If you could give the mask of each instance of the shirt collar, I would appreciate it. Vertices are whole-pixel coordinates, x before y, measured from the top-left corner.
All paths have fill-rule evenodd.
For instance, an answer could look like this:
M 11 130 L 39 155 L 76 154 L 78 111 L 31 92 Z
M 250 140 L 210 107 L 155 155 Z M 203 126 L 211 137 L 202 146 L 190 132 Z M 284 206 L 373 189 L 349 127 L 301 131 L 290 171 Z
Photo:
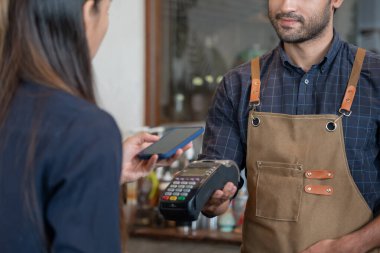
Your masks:
M 320 64 L 318 64 L 322 73 L 327 69 L 329 68 L 337 54 L 343 43 L 342 42 L 338 33 L 337 33 L 334 28 L 333 40 L 331 46 L 329 50 Z M 281 60 L 284 67 L 290 67 L 293 69 L 300 69 L 292 63 L 291 60 L 285 52 L 283 47 L 283 43 L 281 41 L 278 47 L 278 48 L 278 49 Z
M 321 63 L 320 65 L 322 73 L 324 70 L 329 69 L 332 63 L 337 55 L 343 44 L 342 40 L 340 38 L 339 34 L 334 30 L 334 34 L 333 41 L 329 50 L 324 59 Z

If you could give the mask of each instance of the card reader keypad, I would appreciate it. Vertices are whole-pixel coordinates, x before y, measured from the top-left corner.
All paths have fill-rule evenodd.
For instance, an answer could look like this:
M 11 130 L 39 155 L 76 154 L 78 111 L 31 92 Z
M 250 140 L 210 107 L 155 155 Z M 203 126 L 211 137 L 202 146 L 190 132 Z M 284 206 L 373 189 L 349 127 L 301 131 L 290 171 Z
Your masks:
M 162 200 L 171 201 L 184 201 L 191 191 L 199 182 L 201 178 L 199 177 L 178 177 L 176 180 L 172 181 L 173 182 L 169 185 L 164 193 L 161 198 Z

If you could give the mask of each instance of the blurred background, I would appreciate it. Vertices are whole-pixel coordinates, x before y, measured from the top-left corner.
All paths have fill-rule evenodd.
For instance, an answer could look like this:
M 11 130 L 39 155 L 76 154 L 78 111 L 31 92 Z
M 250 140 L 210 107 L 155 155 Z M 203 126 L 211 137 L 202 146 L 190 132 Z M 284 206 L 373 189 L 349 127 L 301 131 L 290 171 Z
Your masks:
M 204 125 L 205 118 L 215 90 L 223 75 L 229 70 L 277 46 L 279 41 L 266 16 L 267 0 L 113 0 L 110 12 L 110 28 L 102 46 L 94 61 L 99 105 L 114 116 L 124 137 L 141 130 L 162 134 L 169 128 L 177 126 Z M 201 216 L 197 222 L 185 225 L 164 221 L 157 210 L 159 194 L 171 179 L 173 174 L 195 159 L 201 148 L 201 137 L 194 142 L 194 148 L 169 168 L 158 168 L 148 177 L 136 183 L 126 186 L 126 211 L 128 218 L 128 231 L 130 235 L 128 246 L 129 252 L 152 252 L 162 250 L 169 252 L 238 252 L 241 239 L 241 226 L 246 196 L 244 188 L 239 194 L 224 217 L 209 219 Z M 345 0 L 343 5 L 335 15 L 335 27 L 341 38 L 372 51 L 380 52 L 380 1 L 372 0 Z

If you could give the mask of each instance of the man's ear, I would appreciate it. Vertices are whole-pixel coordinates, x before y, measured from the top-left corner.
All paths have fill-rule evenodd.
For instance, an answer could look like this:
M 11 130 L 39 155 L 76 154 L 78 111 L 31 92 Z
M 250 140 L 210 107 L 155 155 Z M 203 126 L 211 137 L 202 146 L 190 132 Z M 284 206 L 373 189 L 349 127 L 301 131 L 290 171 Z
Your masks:
M 332 7 L 335 9 L 336 9 L 340 8 L 344 1 L 345 0 L 331 0 Z

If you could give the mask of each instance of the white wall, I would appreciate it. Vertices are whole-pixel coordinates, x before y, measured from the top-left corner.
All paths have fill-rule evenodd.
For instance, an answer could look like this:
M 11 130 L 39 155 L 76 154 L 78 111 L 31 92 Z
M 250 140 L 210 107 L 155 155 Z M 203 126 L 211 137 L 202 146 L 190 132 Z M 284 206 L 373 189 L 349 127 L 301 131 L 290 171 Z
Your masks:
M 145 1 L 141 0 L 113 0 L 111 5 L 110 14 L 110 24 L 108 32 L 98 53 L 94 60 L 94 69 L 97 83 L 98 97 L 98 102 L 101 107 L 113 115 L 117 122 L 122 133 L 125 134 L 128 130 L 137 128 L 143 126 L 144 122 L 145 102 L 144 103 L 145 90 Z

